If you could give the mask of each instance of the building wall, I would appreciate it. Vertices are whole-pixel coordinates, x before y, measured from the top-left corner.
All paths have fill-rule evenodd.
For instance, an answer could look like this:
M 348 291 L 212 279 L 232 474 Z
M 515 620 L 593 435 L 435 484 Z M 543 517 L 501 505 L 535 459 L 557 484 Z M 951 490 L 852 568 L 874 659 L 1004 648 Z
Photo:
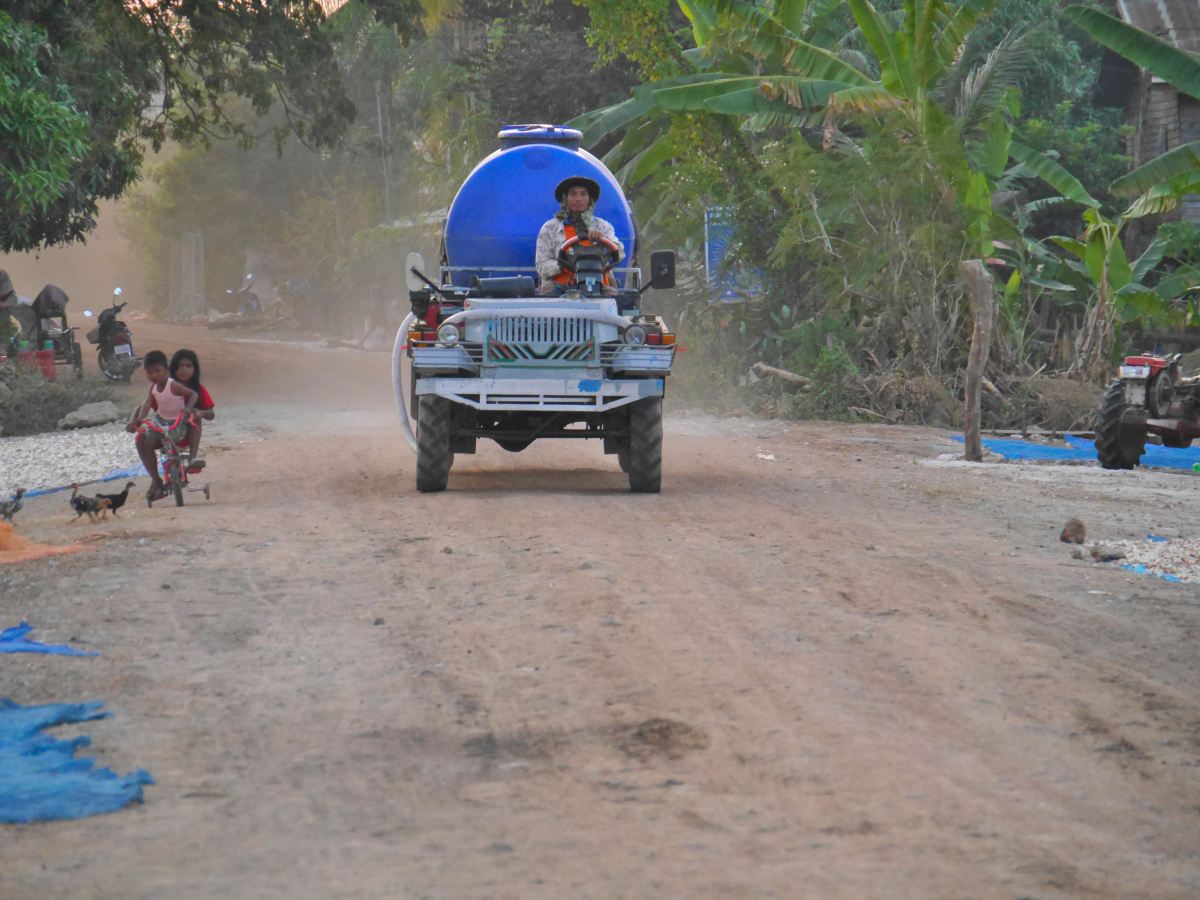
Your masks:
M 1132 158 L 1133 169 L 1185 143 L 1200 140 L 1200 101 L 1178 92 L 1173 86 L 1142 72 L 1137 89 L 1131 92 L 1126 114 L 1126 123 L 1134 129 L 1126 144 L 1127 152 Z M 1186 198 L 1179 209 L 1165 216 L 1165 220 L 1183 220 L 1200 225 L 1200 196 L 1193 195 Z

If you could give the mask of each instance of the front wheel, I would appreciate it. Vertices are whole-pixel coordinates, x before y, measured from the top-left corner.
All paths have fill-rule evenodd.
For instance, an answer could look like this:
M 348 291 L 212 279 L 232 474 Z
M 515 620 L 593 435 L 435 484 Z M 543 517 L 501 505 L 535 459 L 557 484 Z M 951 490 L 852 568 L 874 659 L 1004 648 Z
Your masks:
M 451 437 L 452 409 L 450 401 L 442 397 L 423 395 L 419 399 L 417 430 L 417 461 L 416 484 L 420 492 L 439 492 L 445 490 L 453 460 Z
M 170 481 L 172 491 L 177 508 L 184 506 L 184 487 L 182 471 L 180 462 L 177 458 L 168 463 L 167 470 L 167 476 Z
M 1124 384 L 1118 380 L 1110 386 L 1103 399 L 1095 443 L 1099 460 L 1104 469 L 1131 469 L 1137 466 L 1144 451 L 1147 432 L 1145 410 L 1125 404 Z
M 77 344 L 73 344 L 71 352 L 71 360 L 75 373 L 76 379 L 81 380 L 83 376 L 82 348 Z
M 662 420 L 662 401 L 660 396 L 636 401 L 630 408 L 629 439 L 628 457 L 629 463 L 628 473 L 630 488 L 632 492 L 657 493 L 661 488 Z

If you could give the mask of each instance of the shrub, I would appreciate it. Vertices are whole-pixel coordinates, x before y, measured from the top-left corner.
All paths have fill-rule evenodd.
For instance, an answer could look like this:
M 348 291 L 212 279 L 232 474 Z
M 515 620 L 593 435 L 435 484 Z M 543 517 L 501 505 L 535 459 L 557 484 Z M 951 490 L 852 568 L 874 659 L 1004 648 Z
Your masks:
M 784 367 L 810 378 L 814 386 L 807 392 L 794 394 L 790 403 L 781 405 L 781 412 L 802 418 L 850 419 L 848 407 L 862 405 L 863 392 L 860 369 L 855 361 L 858 336 L 846 323 L 834 317 L 824 316 L 800 323 L 783 334 L 783 353 Z
M 25 371 L 10 363 L 0 367 L 0 432 L 4 435 L 23 435 L 55 430 L 59 419 L 85 403 L 112 399 L 111 390 L 107 384 L 93 379 L 77 380 L 73 377 L 65 377 L 55 382 L 49 382 L 38 373 Z

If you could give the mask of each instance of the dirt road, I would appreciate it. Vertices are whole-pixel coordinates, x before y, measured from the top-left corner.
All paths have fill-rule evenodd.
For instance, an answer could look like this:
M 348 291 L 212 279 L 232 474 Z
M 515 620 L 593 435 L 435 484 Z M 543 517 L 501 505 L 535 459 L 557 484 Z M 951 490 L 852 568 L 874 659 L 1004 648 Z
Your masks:
M 106 699 L 117 716 L 87 726 L 97 758 L 122 772 L 144 765 L 158 779 L 143 806 L 88 820 L 0 828 L 0 898 L 459 897 L 1194 897 L 1200 894 L 1200 595 L 1196 590 L 1071 559 L 1056 531 L 1074 514 L 1098 537 L 1193 534 L 1196 482 L 1187 476 L 1005 466 L 979 470 L 922 464 L 947 449 L 933 430 L 674 417 L 669 424 L 663 494 L 631 496 L 615 462 L 592 443 L 538 445 L 516 456 L 489 445 L 456 462 L 447 494 L 420 495 L 391 404 L 387 356 L 229 341 L 228 335 L 139 324 L 138 347 L 197 348 L 220 415 L 207 440 L 213 498 L 180 509 L 135 505 L 92 552 L 0 570 L 0 626 L 28 618 L 41 640 L 73 640 L 103 653 L 94 659 L 0 655 L 0 692 L 22 703 Z M 33 501 L 19 520 L 25 534 L 49 541 L 81 536 L 61 495 Z

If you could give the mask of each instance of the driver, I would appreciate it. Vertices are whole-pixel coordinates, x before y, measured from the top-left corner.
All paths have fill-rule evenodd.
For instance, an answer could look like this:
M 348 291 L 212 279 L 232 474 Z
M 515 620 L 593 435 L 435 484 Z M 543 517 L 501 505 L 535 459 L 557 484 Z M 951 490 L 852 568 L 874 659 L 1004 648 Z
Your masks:
M 614 264 L 624 257 L 623 245 L 616 236 L 613 226 L 607 221 L 594 215 L 594 208 L 600 194 L 600 185 L 592 179 L 582 176 L 572 176 L 560 182 L 553 193 L 561 206 L 560 210 L 541 227 L 537 238 L 535 264 L 541 284 L 541 293 L 561 292 L 573 282 L 573 274 L 563 269 L 558 260 L 558 252 L 563 243 L 573 237 L 578 236 L 592 241 L 606 239 L 618 247 L 618 256 Z

